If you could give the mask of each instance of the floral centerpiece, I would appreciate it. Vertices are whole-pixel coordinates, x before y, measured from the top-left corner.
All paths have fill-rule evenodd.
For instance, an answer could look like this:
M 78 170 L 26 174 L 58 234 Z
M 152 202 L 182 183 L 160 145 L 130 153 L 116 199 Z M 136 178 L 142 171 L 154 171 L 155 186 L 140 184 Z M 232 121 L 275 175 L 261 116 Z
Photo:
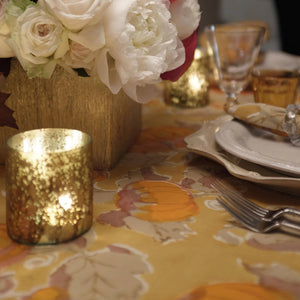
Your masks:
M 5 140 L 18 131 L 53 127 L 78 129 L 90 134 L 93 139 L 94 168 L 111 168 L 134 142 L 141 131 L 141 106 L 138 102 L 146 102 L 154 97 L 157 84 L 163 80 L 176 81 L 187 69 L 193 60 L 197 41 L 197 30 L 200 19 L 200 8 L 197 0 L 40 0 L 36 1 L 24 0 L 0 0 L 0 164 L 5 160 Z
M 131 98 L 139 102 L 146 102 L 152 98 L 153 86 L 163 79 L 175 81 L 183 74 L 193 60 L 193 55 L 197 42 L 197 30 L 200 19 L 200 8 L 197 0 L 88 0 L 84 1 L 54 0 L 0 0 L 0 57 L 16 57 L 30 78 L 37 77 L 50 78 L 57 64 L 72 72 L 77 71 L 79 75 L 97 76 L 110 90 L 114 95 L 122 89 Z

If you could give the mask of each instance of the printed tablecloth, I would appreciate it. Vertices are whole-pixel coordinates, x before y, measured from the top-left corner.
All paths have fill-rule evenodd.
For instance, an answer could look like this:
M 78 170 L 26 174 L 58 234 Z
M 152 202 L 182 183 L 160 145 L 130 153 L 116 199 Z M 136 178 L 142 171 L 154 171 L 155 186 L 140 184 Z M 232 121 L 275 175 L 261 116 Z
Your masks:
M 226 299 L 230 300 L 263 299 L 300 299 L 300 238 L 279 233 L 265 234 L 254 233 L 242 227 L 226 212 L 216 200 L 217 193 L 209 186 L 217 176 L 249 198 L 265 206 L 290 205 L 300 208 L 300 197 L 272 190 L 260 185 L 241 180 L 230 175 L 223 166 L 207 158 L 188 152 L 185 147 L 184 138 L 199 129 L 205 121 L 214 119 L 223 114 L 224 95 L 214 89 L 210 93 L 210 104 L 204 108 L 184 109 L 166 106 L 161 96 L 143 106 L 143 129 L 138 140 L 111 171 L 95 171 L 94 194 L 94 224 L 86 234 L 70 242 L 52 246 L 28 246 L 12 242 L 6 233 L 5 216 L 5 167 L 0 167 L 0 199 L 1 203 L 0 222 L 0 299 L 20 299 L 24 300 L 49 299 L 61 300 L 72 299 L 89 300 L 179 300 Z M 251 93 L 244 93 L 242 97 L 252 97 Z

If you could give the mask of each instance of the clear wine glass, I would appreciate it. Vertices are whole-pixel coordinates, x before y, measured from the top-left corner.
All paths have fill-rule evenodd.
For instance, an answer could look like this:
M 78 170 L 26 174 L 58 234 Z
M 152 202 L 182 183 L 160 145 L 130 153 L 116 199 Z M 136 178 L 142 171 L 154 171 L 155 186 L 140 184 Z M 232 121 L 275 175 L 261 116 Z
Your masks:
M 252 69 L 260 51 L 263 41 L 266 28 L 252 25 L 225 25 L 221 26 L 215 25 L 211 25 L 206 27 L 204 31 L 208 46 L 208 53 L 212 56 L 217 73 L 217 81 L 220 88 L 226 95 L 226 101 L 225 108 L 238 103 L 237 98 L 240 93 L 249 83 Z

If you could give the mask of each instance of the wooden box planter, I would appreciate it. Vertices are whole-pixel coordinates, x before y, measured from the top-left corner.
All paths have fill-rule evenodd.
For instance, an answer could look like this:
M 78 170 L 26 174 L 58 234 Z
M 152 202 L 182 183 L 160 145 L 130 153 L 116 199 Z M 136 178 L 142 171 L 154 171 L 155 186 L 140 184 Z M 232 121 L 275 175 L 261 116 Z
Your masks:
M 68 128 L 81 130 L 91 135 L 93 139 L 93 156 L 95 169 L 111 169 L 134 142 L 140 133 L 141 125 L 141 105 L 132 100 L 122 91 L 114 96 L 105 85 L 97 78 L 81 77 L 68 73 L 62 67 L 57 67 L 50 80 L 38 78 L 29 79 L 17 60 L 13 59 L 10 72 L 4 92 L 11 93 L 5 104 L 14 111 L 13 115 L 17 122 L 19 130 L 7 127 L 0 127 L 0 162 L 5 163 L 6 149 L 5 143 L 8 137 L 19 132 L 39 128 Z

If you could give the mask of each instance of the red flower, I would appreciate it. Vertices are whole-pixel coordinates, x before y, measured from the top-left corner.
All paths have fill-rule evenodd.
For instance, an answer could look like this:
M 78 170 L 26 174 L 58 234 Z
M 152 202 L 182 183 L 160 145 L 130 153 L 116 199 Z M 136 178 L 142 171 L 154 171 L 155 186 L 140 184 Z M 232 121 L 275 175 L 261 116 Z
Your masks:
M 185 72 L 188 69 L 192 62 L 194 58 L 194 52 L 197 46 L 198 28 L 192 33 L 192 35 L 182 41 L 183 44 L 185 49 L 185 60 L 184 64 L 177 68 L 173 70 L 162 73 L 160 77 L 164 80 L 177 81 Z M 169 0 L 171 4 L 177 0 Z
M 165 80 L 176 81 L 182 76 L 192 63 L 194 56 L 194 52 L 196 48 L 197 44 L 197 37 L 198 29 L 194 31 L 192 35 L 182 41 L 183 44 L 185 49 L 185 60 L 184 64 L 177 68 L 173 70 L 165 72 L 166 73 L 161 74 L 161 79 Z M 171 2 L 177 0 L 170 0 Z

